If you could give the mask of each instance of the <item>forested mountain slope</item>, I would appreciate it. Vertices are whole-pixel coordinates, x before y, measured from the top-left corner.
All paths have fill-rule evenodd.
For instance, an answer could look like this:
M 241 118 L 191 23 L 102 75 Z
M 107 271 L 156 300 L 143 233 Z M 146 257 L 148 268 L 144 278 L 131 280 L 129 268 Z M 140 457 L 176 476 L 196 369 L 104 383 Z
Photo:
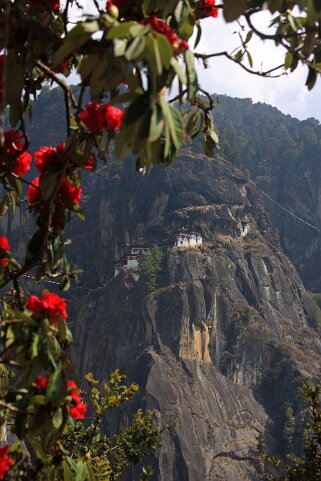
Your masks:
M 321 128 L 319 121 L 312 118 L 300 121 L 282 113 L 275 108 L 265 104 L 253 104 L 250 99 L 237 99 L 221 96 L 215 114 L 221 137 L 221 151 L 230 161 L 248 170 L 251 179 L 284 208 L 317 228 L 313 229 L 283 210 L 264 195 L 260 196 L 269 214 L 284 251 L 296 265 L 307 287 L 319 292 L 321 281 L 321 246 L 320 242 L 321 222 Z

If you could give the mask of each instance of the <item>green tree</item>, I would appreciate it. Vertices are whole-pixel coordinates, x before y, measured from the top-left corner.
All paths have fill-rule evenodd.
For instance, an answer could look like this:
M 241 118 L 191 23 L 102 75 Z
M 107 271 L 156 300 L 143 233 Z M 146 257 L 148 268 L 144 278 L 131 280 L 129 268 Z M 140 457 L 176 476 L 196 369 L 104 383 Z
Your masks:
M 150 252 L 144 255 L 140 263 L 140 270 L 144 284 L 145 288 L 149 294 L 156 290 L 157 284 L 157 278 L 159 273 L 161 269 L 161 251 L 158 246 L 154 246 L 150 251 Z
M 308 405 L 307 420 L 304 435 L 304 454 L 301 458 L 292 454 L 288 455 L 289 463 L 286 465 L 280 460 L 273 458 L 268 458 L 268 462 L 277 469 L 279 475 L 268 475 L 268 479 L 276 481 L 321 481 L 321 388 L 320 384 L 314 386 L 310 383 L 306 381 L 303 385 L 301 392 Z M 293 428 L 295 421 L 292 410 L 291 410 L 288 417 L 289 421 L 285 426 L 284 434 L 288 437 L 290 435 L 291 443 L 293 438 Z

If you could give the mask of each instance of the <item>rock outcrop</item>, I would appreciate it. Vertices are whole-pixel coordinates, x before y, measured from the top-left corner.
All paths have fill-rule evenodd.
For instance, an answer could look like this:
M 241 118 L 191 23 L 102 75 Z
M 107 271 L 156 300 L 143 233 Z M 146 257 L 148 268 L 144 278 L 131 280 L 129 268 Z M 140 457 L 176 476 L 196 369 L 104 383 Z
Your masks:
M 317 375 L 321 357 L 321 338 L 316 319 L 317 307 L 306 291 L 293 265 L 281 251 L 267 217 L 260 205 L 255 188 L 235 169 L 221 158 L 210 160 L 186 150 L 177 163 L 164 171 L 156 170 L 147 178 L 139 176 L 126 167 L 112 166 L 101 178 L 93 176 L 86 207 L 90 224 L 84 233 L 74 227 L 76 258 L 80 264 L 91 264 L 86 275 L 75 304 L 78 312 L 75 333 L 76 350 L 82 374 L 93 370 L 95 377 L 104 378 L 108 372 L 117 367 L 142 386 L 139 404 L 154 411 L 157 422 L 172 424 L 177 421 L 178 425 L 164 436 L 164 446 L 155 467 L 154 479 L 172 481 L 257 480 L 259 475 L 258 446 L 264 438 L 270 450 L 280 452 L 285 443 L 282 434 L 285 421 L 284 405 L 288 402 L 297 413 L 302 407 L 297 391 L 302 377 Z M 148 295 L 144 292 L 139 272 L 124 269 L 113 279 L 113 262 L 123 245 L 142 237 L 148 245 L 157 244 L 163 248 L 163 265 L 157 290 Z M 205 242 L 200 246 L 180 249 L 174 246 L 175 234 L 184 228 L 201 233 Z M 242 223 L 246 217 L 248 232 L 244 235 Z M 99 229 L 94 229 L 98 218 Z
M 165 170 L 156 167 L 147 177 L 136 175 L 132 161 L 121 165 L 112 164 L 84 180 L 84 204 L 87 215 L 85 224 L 75 221 L 68 229 L 74 245 L 69 255 L 74 264 L 85 270 L 76 288 L 71 290 L 69 307 L 75 339 L 74 357 L 82 375 L 89 371 L 102 380 L 116 367 L 141 385 L 140 395 L 131 406 L 132 413 L 138 406 L 153 410 L 156 423 L 176 425 L 164 434 L 163 447 L 154 463 L 154 481 L 258 481 L 261 469 L 257 454 L 264 448 L 282 455 L 289 447 L 284 431 L 287 405 L 298 416 L 303 409 L 298 390 L 302 377 L 316 377 L 319 373 L 321 354 L 320 311 L 302 284 L 297 268 L 308 287 L 318 291 L 320 278 L 320 235 L 315 229 L 308 231 L 302 222 L 295 222 L 269 200 L 265 204 L 272 222 L 262 207 L 263 197 L 243 174 L 222 158 L 208 159 L 190 150 L 185 150 L 177 162 Z M 249 100 L 224 99 L 228 106 L 221 120 L 223 151 L 229 158 L 247 166 L 253 180 L 283 206 L 320 228 L 320 183 L 318 126 L 310 120 L 300 132 L 300 122 L 277 113 L 270 116 L 271 106 L 253 106 Z M 139 238 L 163 248 L 162 267 L 155 293 L 145 293 L 139 270 L 123 269 L 114 279 L 114 262 Z M 56 144 L 64 138 L 64 130 L 55 101 L 58 91 L 47 90 L 35 104 L 33 126 L 35 142 L 34 146 Z M 10 242 L 19 258 L 23 258 L 25 239 L 34 229 L 34 222 L 23 208 L 21 214 L 1 226 L 10 233 Z M 202 233 L 203 245 L 182 249 L 174 247 L 176 234 L 184 230 Z M 128 419 L 130 411 L 124 411 L 120 417 L 110 419 L 108 427 L 111 431 Z M 300 449 L 301 423 L 296 422 L 291 449 Z M 45 120 L 57 128 L 45 128 Z M 284 253 L 295 262 L 296 269 Z

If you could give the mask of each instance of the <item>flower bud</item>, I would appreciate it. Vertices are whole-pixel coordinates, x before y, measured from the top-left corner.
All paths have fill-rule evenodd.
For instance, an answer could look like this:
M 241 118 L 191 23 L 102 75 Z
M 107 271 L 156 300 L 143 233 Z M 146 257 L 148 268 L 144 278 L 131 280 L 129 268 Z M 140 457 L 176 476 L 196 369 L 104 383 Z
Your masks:
M 112 4 L 109 8 L 108 7 L 107 13 L 115 19 L 118 19 L 119 15 L 119 11 L 117 7 L 118 6 L 116 6 Z

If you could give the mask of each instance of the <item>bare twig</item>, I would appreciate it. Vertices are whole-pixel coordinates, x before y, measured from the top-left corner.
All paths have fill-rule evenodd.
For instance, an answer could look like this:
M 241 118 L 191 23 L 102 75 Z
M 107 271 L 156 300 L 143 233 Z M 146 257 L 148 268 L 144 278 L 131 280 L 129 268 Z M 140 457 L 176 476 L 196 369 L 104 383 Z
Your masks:
M 280 74 L 274 75 L 269 75 L 273 72 L 284 67 L 283 63 L 278 66 L 271 69 L 267 71 L 259 71 L 253 70 L 245 65 L 241 62 L 225 51 L 215 52 L 217 53 L 208 54 L 194 53 L 195 58 L 202 60 L 205 68 L 207 68 L 206 60 L 217 57 L 224 57 L 230 60 L 238 65 L 247 72 L 253 75 L 270 78 L 277 78 L 282 76 L 287 75 L 285 71 Z
M 44 73 L 61 87 L 68 95 L 68 97 L 70 104 L 73 108 L 77 108 L 77 102 L 72 91 L 72 90 L 68 84 L 60 77 L 47 66 L 44 64 L 39 60 L 37 60 L 36 64 L 40 70 Z

